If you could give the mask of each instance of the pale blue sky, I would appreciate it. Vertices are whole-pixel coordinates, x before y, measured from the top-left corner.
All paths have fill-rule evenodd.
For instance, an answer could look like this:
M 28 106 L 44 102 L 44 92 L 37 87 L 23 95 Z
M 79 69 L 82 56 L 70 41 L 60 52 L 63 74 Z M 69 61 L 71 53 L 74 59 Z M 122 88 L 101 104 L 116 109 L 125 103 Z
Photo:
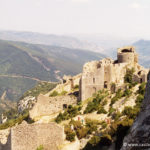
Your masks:
M 0 0 L 0 29 L 11 30 L 16 30 L 31 31 L 47 33 L 60 34 L 85 33 L 93 34 L 98 33 L 104 33 L 113 35 L 130 36 L 150 37 L 150 0 Z

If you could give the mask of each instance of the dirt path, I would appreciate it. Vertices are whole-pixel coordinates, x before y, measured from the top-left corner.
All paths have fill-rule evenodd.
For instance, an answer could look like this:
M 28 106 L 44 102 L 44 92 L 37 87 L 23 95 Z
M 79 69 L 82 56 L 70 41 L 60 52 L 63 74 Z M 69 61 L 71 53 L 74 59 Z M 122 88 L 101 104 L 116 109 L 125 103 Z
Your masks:
M 46 82 L 51 83 L 55 83 L 57 82 L 53 82 L 37 79 L 39 78 L 34 78 L 25 76 L 17 75 L 0 75 L 0 77 L 5 77 L 18 78 L 23 78 L 30 79 L 40 82 Z

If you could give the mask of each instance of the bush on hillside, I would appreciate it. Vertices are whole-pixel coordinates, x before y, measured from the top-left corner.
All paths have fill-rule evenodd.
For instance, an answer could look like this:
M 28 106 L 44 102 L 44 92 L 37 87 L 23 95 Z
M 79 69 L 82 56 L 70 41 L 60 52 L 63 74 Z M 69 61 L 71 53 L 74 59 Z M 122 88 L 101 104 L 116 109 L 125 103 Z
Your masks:
M 25 112 L 27 113 L 21 114 L 16 118 L 11 119 L 6 122 L 2 124 L 0 124 L 0 130 L 7 129 L 7 128 L 15 126 L 17 124 L 21 124 L 23 120 L 27 121 L 29 123 L 33 123 L 33 119 L 32 121 L 29 117 L 29 112 Z
M 126 89 L 123 94 L 124 97 L 130 97 L 132 95 L 132 91 L 130 89 Z
M 71 142 L 75 141 L 75 135 L 76 135 L 74 131 L 71 131 L 73 130 L 69 127 L 71 126 L 65 126 L 65 129 L 64 129 L 66 136 L 66 140 L 67 140 Z
M 58 123 L 62 122 L 61 121 L 70 119 L 76 116 L 80 113 L 79 110 L 80 110 L 79 107 L 81 106 L 74 106 L 74 107 L 71 105 L 69 105 L 67 109 L 67 111 L 66 109 L 64 113 L 58 113 L 60 114 L 56 117 L 55 121 Z
M 117 89 L 119 90 L 117 91 L 115 96 L 111 99 L 111 103 L 110 106 L 111 106 L 122 97 L 123 97 L 123 93 L 121 89 Z
M 133 74 L 135 71 L 135 69 L 133 68 L 131 69 L 127 69 L 126 74 L 124 78 L 125 83 L 133 83 Z
M 89 119 L 86 119 L 86 126 L 88 129 L 88 134 L 92 134 L 90 133 L 95 132 L 97 131 L 97 127 L 99 123 L 98 121 Z
M 44 149 L 43 145 L 41 145 L 35 150 L 44 150 Z
M 50 95 L 50 97 L 54 97 L 59 95 L 60 94 L 56 91 L 53 91 Z
M 139 87 L 138 94 L 145 95 L 146 87 L 146 83 L 143 82 Z
M 125 115 L 130 119 L 135 119 L 140 110 L 141 109 L 137 107 L 133 107 L 133 108 L 129 106 L 126 106 L 123 111 L 122 114 Z
M 105 97 L 108 96 L 109 92 L 108 94 L 108 91 L 98 91 L 100 92 L 96 93 L 95 97 L 93 98 L 92 102 L 89 102 L 84 112 L 85 114 L 95 112 L 93 111 L 98 111 L 100 106 L 102 106 L 100 104 Z M 107 103 L 107 102 L 108 101 L 104 102 L 104 104 Z
M 104 108 L 104 107 L 101 106 L 101 108 L 100 106 L 97 112 L 97 114 L 107 114 L 107 112 Z

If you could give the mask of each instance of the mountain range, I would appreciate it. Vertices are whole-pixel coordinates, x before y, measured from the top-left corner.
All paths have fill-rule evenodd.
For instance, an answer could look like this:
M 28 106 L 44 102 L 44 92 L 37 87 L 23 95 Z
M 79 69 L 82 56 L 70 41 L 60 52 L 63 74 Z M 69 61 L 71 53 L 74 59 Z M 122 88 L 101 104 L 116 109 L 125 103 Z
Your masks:
M 33 44 L 21 42 L 13 41 L 8 41 L 0 40 L 0 95 L 1 97 L 5 91 L 5 98 L 7 99 L 16 101 L 23 93 L 34 86 L 37 82 L 42 81 L 48 81 L 55 82 L 60 80 L 64 74 L 69 75 L 74 75 L 80 73 L 82 69 L 82 66 L 85 62 L 93 60 L 97 60 L 101 59 L 105 57 L 103 54 L 90 51 L 85 51 L 78 49 L 74 49 L 62 47 L 45 45 L 37 44 Z

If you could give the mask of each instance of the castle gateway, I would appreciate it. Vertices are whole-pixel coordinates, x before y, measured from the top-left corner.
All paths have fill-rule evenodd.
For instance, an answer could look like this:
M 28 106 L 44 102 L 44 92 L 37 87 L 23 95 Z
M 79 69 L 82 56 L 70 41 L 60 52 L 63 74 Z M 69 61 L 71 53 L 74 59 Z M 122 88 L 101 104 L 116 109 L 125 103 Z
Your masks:
M 104 88 L 111 90 L 113 84 L 115 84 L 116 88 L 116 89 L 120 87 L 124 84 L 124 79 L 127 69 L 129 69 L 134 68 L 135 72 L 134 73 L 134 78 L 133 80 L 137 82 L 146 82 L 147 80 L 147 78 L 148 70 L 144 68 L 138 64 L 138 55 L 136 52 L 134 47 L 130 46 L 131 47 L 126 47 L 120 48 L 118 49 L 117 58 L 115 61 L 109 58 L 106 58 L 100 61 L 93 61 L 85 64 L 83 68 L 83 72 L 82 76 L 80 80 L 80 100 L 84 100 L 90 97 L 95 93 L 100 90 Z

